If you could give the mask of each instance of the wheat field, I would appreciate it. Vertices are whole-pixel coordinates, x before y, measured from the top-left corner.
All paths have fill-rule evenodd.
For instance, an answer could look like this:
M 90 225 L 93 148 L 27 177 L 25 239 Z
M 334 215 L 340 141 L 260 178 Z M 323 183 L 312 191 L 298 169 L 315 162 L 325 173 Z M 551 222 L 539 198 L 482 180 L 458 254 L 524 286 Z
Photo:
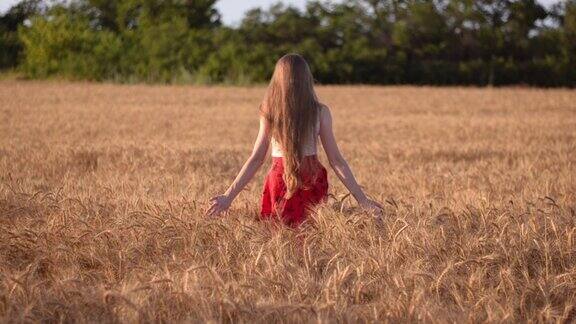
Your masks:
M 257 108 L 266 88 L 128 85 L 57 82 L 0 81 L 0 322 L 295 322 L 549 322 L 568 323 L 576 320 L 576 91 L 517 88 L 465 88 L 328 86 L 317 88 L 322 101 L 331 107 L 340 147 L 366 193 L 386 206 L 382 222 L 359 210 L 330 170 L 331 196 L 300 229 L 287 228 L 276 222 L 258 222 L 259 201 L 268 161 L 225 216 L 213 219 L 202 216 L 209 197 L 224 191 L 250 153 L 258 124 Z

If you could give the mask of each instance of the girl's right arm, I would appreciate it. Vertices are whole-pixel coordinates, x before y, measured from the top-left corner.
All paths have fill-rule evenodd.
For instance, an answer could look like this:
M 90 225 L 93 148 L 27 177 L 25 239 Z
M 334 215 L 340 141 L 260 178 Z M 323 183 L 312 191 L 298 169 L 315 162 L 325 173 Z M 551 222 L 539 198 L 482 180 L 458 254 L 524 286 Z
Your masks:
M 383 208 L 380 204 L 368 198 L 358 184 L 347 162 L 342 155 L 337 145 L 332 126 L 332 117 L 328 107 L 324 106 L 321 110 L 320 116 L 321 120 L 320 135 L 323 147 L 327 155 L 330 165 L 338 177 L 358 202 L 363 208 L 381 213 Z
M 267 121 L 262 117 L 260 117 L 259 133 L 255 142 L 252 153 L 245 163 L 233 182 L 225 193 L 212 198 L 210 207 L 205 213 L 210 216 L 215 216 L 227 210 L 237 196 L 250 181 L 254 176 L 265 160 L 270 142 L 270 129 Z

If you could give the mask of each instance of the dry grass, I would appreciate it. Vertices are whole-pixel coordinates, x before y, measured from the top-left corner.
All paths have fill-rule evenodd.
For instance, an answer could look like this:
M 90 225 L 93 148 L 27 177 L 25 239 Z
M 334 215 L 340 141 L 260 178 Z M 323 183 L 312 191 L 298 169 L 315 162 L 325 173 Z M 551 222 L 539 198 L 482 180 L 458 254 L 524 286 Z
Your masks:
M 132 86 L 0 81 L 0 321 L 96 322 L 277 321 L 289 322 L 378 321 L 403 322 L 522 321 L 575 322 L 576 316 L 576 92 L 568 90 L 381 87 L 322 87 L 318 93 L 332 108 L 341 147 L 358 178 L 372 196 L 386 203 L 386 218 L 381 224 L 356 209 L 332 173 L 330 177 L 334 198 L 298 231 L 256 220 L 264 169 L 234 204 L 230 213 L 221 219 L 205 219 L 202 214 L 206 198 L 225 189 L 249 153 L 257 128 L 257 106 L 264 88 Z

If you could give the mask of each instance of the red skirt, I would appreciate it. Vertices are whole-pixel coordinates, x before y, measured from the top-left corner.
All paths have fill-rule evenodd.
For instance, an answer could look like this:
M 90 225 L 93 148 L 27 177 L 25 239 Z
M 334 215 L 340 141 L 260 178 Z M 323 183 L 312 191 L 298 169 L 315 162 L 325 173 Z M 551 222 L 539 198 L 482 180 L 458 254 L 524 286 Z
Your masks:
M 264 219 L 279 217 L 284 222 L 289 225 L 296 226 L 303 222 L 306 218 L 307 213 L 310 208 L 322 202 L 326 201 L 328 190 L 328 184 L 327 171 L 318 160 L 316 155 L 304 157 L 310 165 L 314 165 L 316 170 L 315 174 L 305 173 L 300 174 L 303 185 L 288 199 L 284 198 L 286 191 L 286 186 L 283 177 L 284 168 L 283 163 L 283 158 L 279 157 L 273 157 L 272 166 L 265 180 L 261 206 L 261 217 Z

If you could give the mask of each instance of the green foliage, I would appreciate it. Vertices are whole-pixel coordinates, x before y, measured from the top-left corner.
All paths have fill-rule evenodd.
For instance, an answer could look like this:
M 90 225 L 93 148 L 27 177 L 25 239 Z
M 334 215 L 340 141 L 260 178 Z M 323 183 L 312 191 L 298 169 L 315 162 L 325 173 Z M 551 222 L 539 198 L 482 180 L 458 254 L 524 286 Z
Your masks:
M 9 11 L 0 17 L 0 70 L 12 68 L 16 66 L 20 61 L 22 49 L 22 44 L 19 40 L 17 30 L 26 20 L 40 11 L 40 0 L 25 0 L 12 7 Z
M 116 34 L 106 31 L 96 31 L 91 28 L 86 18 L 69 15 L 59 7 L 58 10 L 53 10 L 49 18 L 38 16 L 31 20 L 32 28 L 21 28 L 19 34 L 26 51 L 26 57 L 21 68 L 31 77 L 40 78 L 55 75 L 61 75 L 72 78 L 79 79 L 102 80 L 114 77 L 116 71 L 118 58 L 122 53 L 122 43 Z
M 18 61 L 18 57 L 21 51 L 21 45 L 19 41 L 17 33 L 8 31 L 0 26 L 0 69 L 4 69 L 12 67 L 16 65 Z
M 40 10 L 23 10 L 24 4 L 0 18 L 0 68 L 20 64 L 20 69 L 31 78 L 62 76 L 69 78 L 129 82 L 196 83 L 222 83 L 245 84 L 266 82 L 270 78 L 276 59 L 288 52 L 299 52 L 309 60 L 316 78 L 322 83 L 419 84 L 468 84 L 481 85 L 528 84 L 546 86 L 575 86 L 576 79 L 576 0 L 568 0 L 546 9 L 535 0 L 349 0 L 340 2 L 310 1 L 304 11 L 278 3 L 267 10 L 255 9 L 248 12 L 240 25 L 235 28 L 221 26 L 219 13 L 215 9 L 215 0 L 74 0 Z M 39 7 L 42 1 L 25 1 Z M 30 19 L 30 12 L 37 15 Z

